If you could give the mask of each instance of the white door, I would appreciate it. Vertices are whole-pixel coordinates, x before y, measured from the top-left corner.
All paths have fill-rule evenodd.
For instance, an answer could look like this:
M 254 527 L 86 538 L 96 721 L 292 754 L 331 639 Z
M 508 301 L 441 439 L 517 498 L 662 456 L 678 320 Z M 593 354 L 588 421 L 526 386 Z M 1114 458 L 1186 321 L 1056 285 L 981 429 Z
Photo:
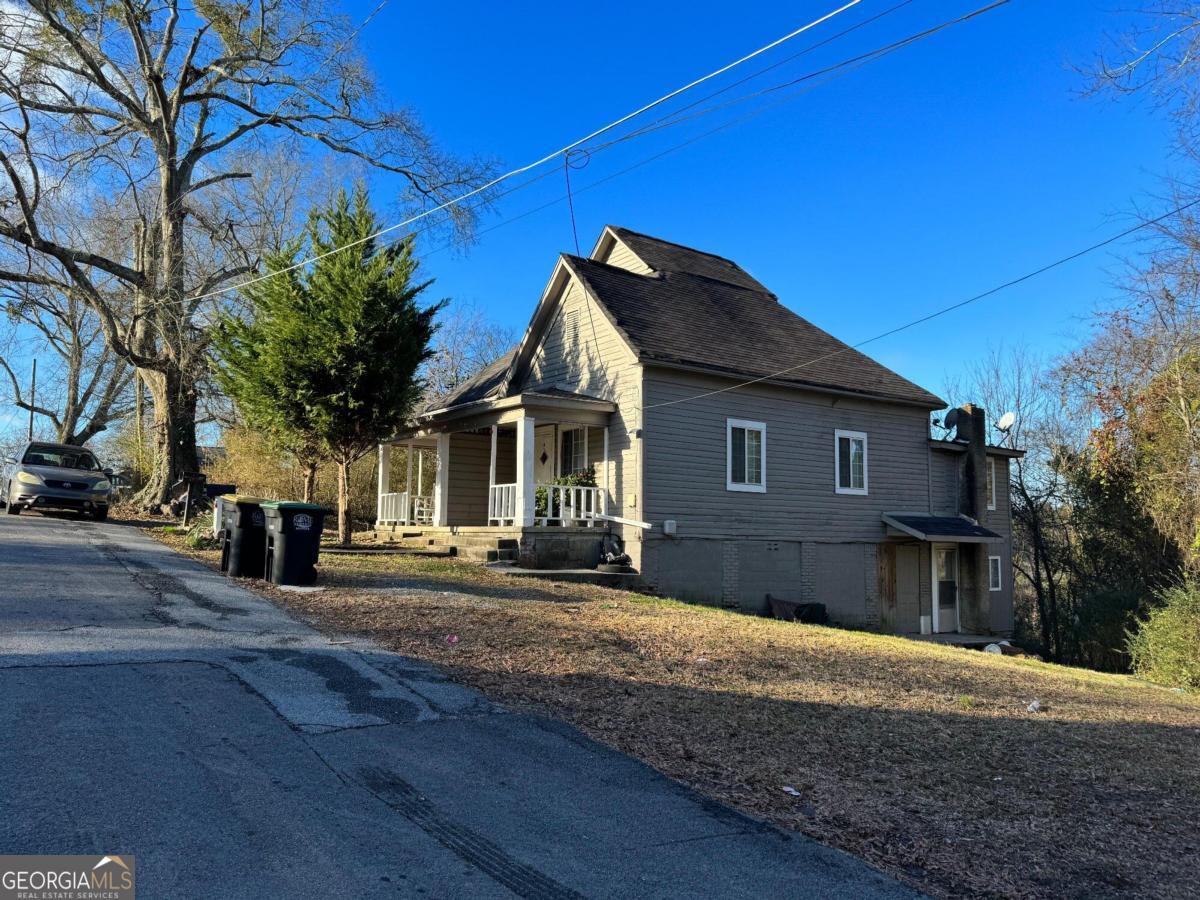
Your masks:
M 556 426 L 552 425 L 535 426 L 534 435 L 534 478 L 535 484 L 550 484 L 555 478 Z
M 959 632 L 958 611 L 959 579 L 958 550 L 954 545 L 935 545 L 933 549 L 933 603 L 934 631 L 938 633 Z

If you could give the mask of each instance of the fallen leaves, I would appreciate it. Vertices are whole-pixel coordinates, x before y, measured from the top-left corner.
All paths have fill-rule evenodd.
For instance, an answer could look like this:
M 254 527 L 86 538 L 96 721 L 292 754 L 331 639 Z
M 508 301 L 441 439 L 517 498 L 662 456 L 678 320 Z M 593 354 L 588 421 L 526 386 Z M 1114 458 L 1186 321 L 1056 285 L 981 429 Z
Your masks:
M 1195 822 L 1200 821 L 1200 701 L 1130 679 L 885 636 L 785 623 L 579 585 L 527 584 L 458 561 L 342 557 L 323 567 L 324 594 L 271 595 L 329 630 L 366 635 L 406 655 L 437 663 L 506 705 L 553 714 L 710 796 L 863 857 L 932 894 L 1034 897 L 1114 895 L 1181 896 L 1200 884 Z

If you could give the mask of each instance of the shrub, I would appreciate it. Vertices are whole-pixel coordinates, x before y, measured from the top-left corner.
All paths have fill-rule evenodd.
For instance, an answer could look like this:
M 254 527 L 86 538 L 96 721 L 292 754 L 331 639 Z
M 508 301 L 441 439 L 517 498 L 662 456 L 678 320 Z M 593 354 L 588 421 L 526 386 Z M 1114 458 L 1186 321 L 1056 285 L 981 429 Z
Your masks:
M 585 469 L 579 472 L 571 473 L 553 479 L 549 484 L 557 486 L 571 486 L 596 487 L 597 485 L 594 465 L 590 465 Z M 562 514 L 560 509 L 548 510 L 549 498 L 547 489 L 543 486 L 538 486 L 535 492 L 535 515 L 541 517 L 549 515 L 553 519 Z
M 186 544 L 194 549 L 216 549 L 221 545 L 213 533 L 213 512 L 209 511 L 195 518 L 188 528 L 185 540 Z
M 1129 634 L 1128 645 L 1135 673 L 1155 683 L 1194 691 L 1200 689 L 1200 583 L 1185 583 L 1166 589 L 1159 594 L 1162 605 L 1152 611 L 1137 631 Z

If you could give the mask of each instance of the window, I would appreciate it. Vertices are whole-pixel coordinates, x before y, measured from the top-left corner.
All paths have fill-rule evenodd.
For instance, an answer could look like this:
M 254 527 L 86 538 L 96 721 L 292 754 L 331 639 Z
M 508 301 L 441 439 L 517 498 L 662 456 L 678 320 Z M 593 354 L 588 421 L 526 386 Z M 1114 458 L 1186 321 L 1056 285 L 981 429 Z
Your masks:
M 31 444 L 22 459 L 23 464 L 66 468 L 77 470 L 97 471 L 101 468 L 93 455 L 88 450 L 75 450 L 53 445 Z
M 766 427 L 764 423 L 727 418 L 727 491 L 765 492 L 765 451 Z
M 867 434 L 860 432 L 837 430 L 835 434 L 835 483 L 837 493 L 864 495 L 868 494 Z
M 996 487 L 995 458 L 987 460 L 988 463 L 986 471 L 986 486 L 987 498 L 986 502 L 988 511 L 997 509 L 996 500 Z
M 587 428 L 576 428 L 564 430 L 561 436 L 560 455 L 560 475 L 566 475 L 581 473 L 587 469 Z
M 1002 590 L 1002 576 L 1001 557 L 997 556 L 988 556 L 989 574 L 989 590 L 994 592 Z

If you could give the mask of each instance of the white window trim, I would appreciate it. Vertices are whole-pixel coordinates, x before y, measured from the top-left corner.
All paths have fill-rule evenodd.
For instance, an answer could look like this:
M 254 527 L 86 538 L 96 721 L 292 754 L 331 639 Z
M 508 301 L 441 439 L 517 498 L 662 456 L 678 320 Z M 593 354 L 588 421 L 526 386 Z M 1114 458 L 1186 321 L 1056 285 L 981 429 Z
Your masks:
M 995 457 L 988 459 L 991 488 L 990 496 L 987 497 L 987 509 L 994 512 L 997 508 L 998 485 L 996 479 L 996 472 Z
M 1002 557 L 998 556 L 988 556 L 989 592 L 998 592 L 1003 590 L 1003 570 Z M 992 560 L 996 561 L 996 582 L 993 586 L 991 575 L 992 575 Z
M 560 477 L 572 474 L 581 471 L 586 471 L 590 462 L 588 453 L 590 440 L 588 426 L 580 425 L 564 425 L 558 428 L 556 456 L 557 454 L 556 470 Z M 568 432 L 579 432 L 582 441 L 583 455 L 583 463 L 581 469 L 569 471 L 562 471 L 562 461 L 565 439 Z
M 869 493 L 869 446 L 867 433 L 863 432 L 837 429 L 834 436 L 834 477 L 835 493 L 864 496 Z M 841 438 L 861 439 L 863 443 L 863 488 L 842 487 L 840 483 L 840 442 Z
M 726 475 L 728 491 L 766 493 L 766 463 L 767 427 L 765 423 L 755 421 L 727 418 L 726 423 L 727 453 Z M 734 428 L 740 428 L 748 430 L 756 430 L 761 433 L 760 448 L 760 466 L 761 484 L 734 483 L 732 476 L 733 455 L 732 450 L 732 432 Z

